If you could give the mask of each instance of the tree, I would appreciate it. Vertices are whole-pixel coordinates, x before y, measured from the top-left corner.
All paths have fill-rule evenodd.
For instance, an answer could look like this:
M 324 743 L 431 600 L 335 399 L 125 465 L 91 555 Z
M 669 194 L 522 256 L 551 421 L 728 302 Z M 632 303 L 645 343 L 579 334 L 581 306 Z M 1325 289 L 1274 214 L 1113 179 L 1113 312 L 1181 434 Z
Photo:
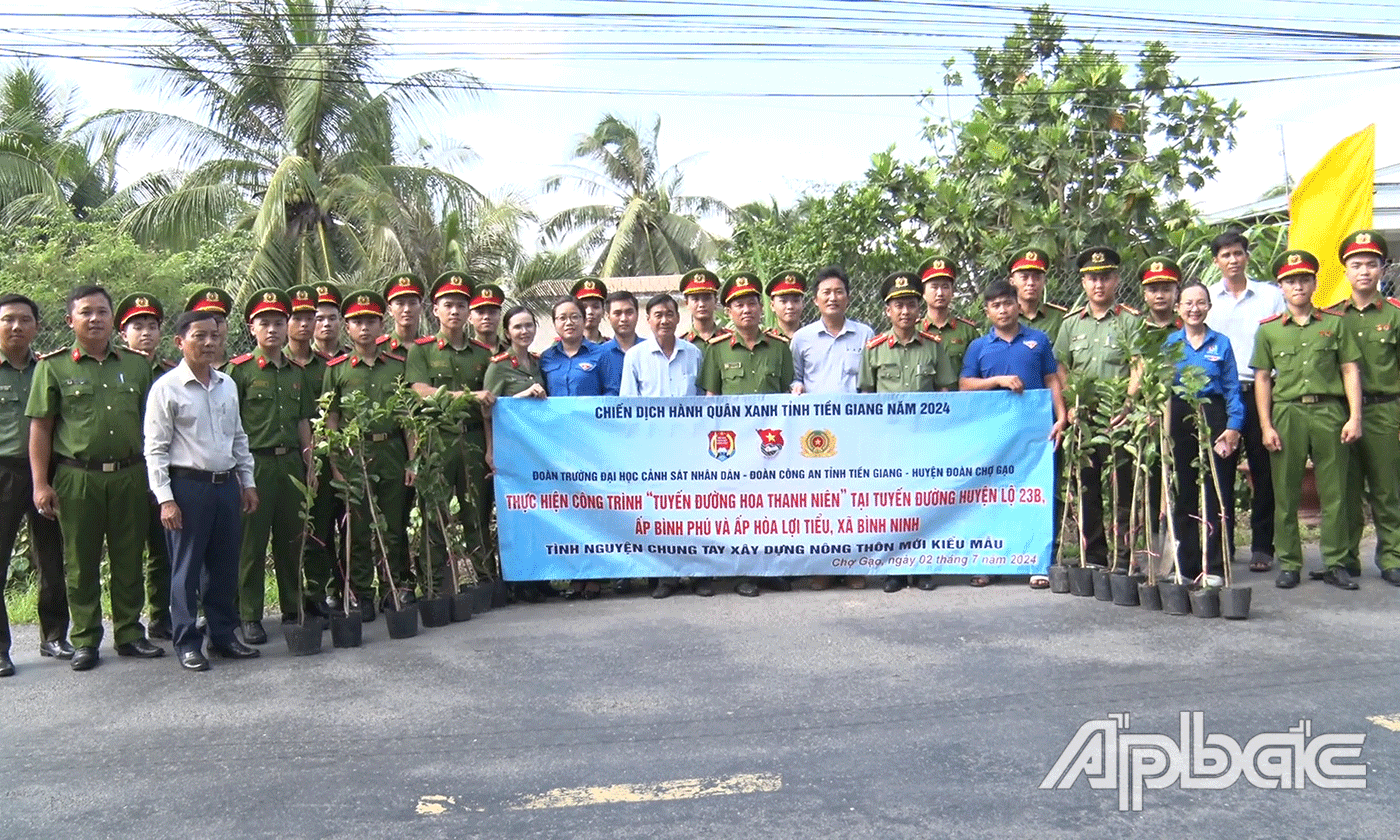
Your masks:
M 368 19 L 375 9 L 360 0 L 195 0 L 179 11 L 151 17 L 158 28 L 173 36 L 174 44 L 147 48 L 146 53 L 161 68 L 164 93 L 199 104 L 209 125 L 181 115 L 136 110 L 104 112 L 89 122 L 91 128 L 112 131 L 128 143 L 175 148 L 188 171 L 151 174 L 129 187 L 120 198 L 128 203 L 122 224 L 140 240 L 181 249 L 228 225 L 251 230 L 256 247 L 247 269 L 248 285 L 286 285 L 330 278 L 353 283 L 372 282 L 387 271 L 406 268 L 421 271 L 436 242 L 435 218 L 472 207 L 479 198 L 475 188 L 449 171 L 408 159 L 396 135 L 396 125 L 416 119 L 418 106 L 442 106 L 483 89 L 480 81 L 463 71 L 445 70 L 421 73 L 371 89 L 376 61 L 383 51 Z M 449 160 L 467 155 L 463 146 L 435 150 L 437 157 Z M 423 143 L 409 152 L 421 158 Z
M 545 180 L 544 191 L 555 191 L 568 182 L 591 196 L 608 196 L 614 202 L 580 206 L 562 211 L 544 222 L 544 237 L 553 239 L 582 231 L 577 247 L 584 253 L 597 253 L 593 272 L 602 277 L 680 273 L 711 262 L 717 254 L 717 241 L 699 224 L 698 217 L 710 215 L 729 217 L 730 209 L 715 197 L 682 195 L 683 168 L 690 158 L 661 170 L 658 151 L 659 117 L 645 136 L 635 127 L 610 114 L 604 116 L 591 133 L 579 138 L 572 157 L 594 161 L 599 171 L 576 165 L 568 166 L 568 172 Z
M 909 205 L 910 216 L 927 225 L 927 239 L 970 264 L 999 272 L 1013 249 L 1032 243 L 1048 249 L 1068 274 L 1075 253 L 1094 243 L 1117 247 L 1129 263 L 1169 248 L 1172 232 L 1191 229 L 1198 217 L 1183 193 L 1200 188 L 1217 173 L 1215 154 L 1234 143 L 1234 127 L 1243 112 L 1236 100 L 1223 103 L 1172 71 L 1176 56 L 1158 41 L 1148 42 L 1139 53 L 1133 76 L 1115 54 L 1101 50 L 1090 40 L 1068 40 L 1062 20 L 1043 4 L 1012 30 L 1000 49 L 982 48 L 973 51 L 973 67 L 981 93 L 971 113 L 962 119 L 926 119 L 925 136 L 938 150 L 929 165 L 932 189 Z M 949 87 L 961 83 L 957 73 L 944 77 Z
M 11 225 L 41 218 L 68 218 L 85 219 L 115 193 L 115 144 L 107 138 L 95 137 L 80 139 L 75 136 L 75 102 L 72 93 L 55 88 L 51 81 L 32 65 L 21 63 L 7 68 L 0 76 L 0 223 Z

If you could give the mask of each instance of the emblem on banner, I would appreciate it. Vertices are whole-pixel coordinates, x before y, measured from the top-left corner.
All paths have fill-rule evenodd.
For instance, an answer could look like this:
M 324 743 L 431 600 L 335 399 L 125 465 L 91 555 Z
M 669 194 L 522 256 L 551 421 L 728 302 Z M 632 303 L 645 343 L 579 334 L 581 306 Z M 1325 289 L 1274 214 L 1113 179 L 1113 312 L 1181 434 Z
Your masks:
M 771 458 L 779 454 L 783 448 L 784 442 L 781 429 L 761 429 L 756 431 L 760 439 L 760 451 L 764 457 Z
M 811 430 L 803 435 L 801 442 L 804 457 L 830 457 L 836 455 L 836 437 L 828 430 Z
M 718 460 L 722 461 L 726 460 L 734 454 L 736 443 L 736 432 L 723 430 L 709 431 L 709 454 Z

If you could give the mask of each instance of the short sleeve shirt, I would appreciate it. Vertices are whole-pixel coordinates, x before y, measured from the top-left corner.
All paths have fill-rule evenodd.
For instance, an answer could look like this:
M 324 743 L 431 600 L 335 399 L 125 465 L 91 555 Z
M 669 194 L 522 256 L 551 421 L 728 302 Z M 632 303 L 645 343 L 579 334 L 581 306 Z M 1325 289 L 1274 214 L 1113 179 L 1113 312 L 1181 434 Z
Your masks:
M 789 391 L 794 374 L 793 358 L 787 341 L 763 331 L 752 348 L 748 347 L 736 332 L 714 336 L 707 345 L 701 369 L 700 386 L 703 391 L 721 395 L 739 395 L 785 393 Z
M 1096 319 L 1086 305 L 1065 315 L 1054 343 L 1056 356 L 1068 370 L 1082 373 L 1092 378 L 1101 379 L 1126 378 L 1129 373 L 1130 360 L 1124 333 L 1127 319 L 1139 317 L 1125 306 L 1116 305 Z
M 935 325 L 926 317 L 920 324 L 920 330 L 935 337 L 942 345 L 954 372 L 962 370 L 964 358 L 970 346 L 979 336 L 979 330 L 974 323 L 965 319 L 952 317 L 941 327 Z
M 1341 364 L 1359 362 L 1363 356 L 1356 341 L 1345 327 L 1342 317 L 1325 310 L 1314 310 L 1302 325 L 1288 313 L 1265 320 L 1256 333 L 1251 366 L 1257 370 L 1276 370 L 1273 397 L 1275 401 L 1284 402 L 1296 400 L 1306 395 L 1327 395 L 1341 397 L 1345 395 L 1341 372 Z
M 386 405 L 405 385 L 405 361 L 402 356 L 387 350 L 375 348 L 379 351 L 372 364 L 354 352 L 338 357 L 327 364 L 323 389 L 331 395 L 329 411 L 339 412 L 342 396 L 352 392 L 363 392 L 371 403 Z M 387 418 L 375 427 L 365 429 L 370 434 L 391 433 L 398 430 L 397 423 L 391 418 Z
M 900 342 L 893 332 L 874 337 L 867 344 L 863 355 L 859 387 L 861 391 L 884 393 L 928 392 L 955 387 L 957 379 L 942 342 L 937 340 L 935 335 L 916 331 L 908 342 Z
M 316 407 L 316 395 L 307 387 L 306 371 L 283 353 L 280 365 L 270 361 L 260 347 L 253 352 L 231 359 L 225 369 L 237 388 L 240 414 L 250 449 L 301 445 L 297 428 L 300 421 L 313 417 Z
M 146 356 L 131 350 L 112 348 L 102 360 L 88 354 L 75 343 L 71 348 L 49 354 L 38 361 L 25 413 L 32 418 L 55 418 L 53 449 L 59 456 L 90 461 L 115 461 L 139 456 L 143 443 L 142 420 L 145 402 L 152 380 L 151 362 Z
M 526 390 L 533 384 L 544 384 L 539 364 L 539 357 L 532 354 L 530 365 L 521 365 L 514 353 L 502 353 L 492 358 L 485 375 L 483 388 L 498 397 L 512 397 Z
M 1021 325 L 1010 342 L 1000 337 L 995 330 L 974 340 L 967 352 L 960 373 L 962 377 L 983 379 L 999 376 L 1015 375 L 1019 377 L 1026 389 L 1045 389 L 1045 378 L 1058 372 L 1058 364 L 1048 336 L 1039 330 Z
M 1361 372 L 1363 393 L 1374 395 L 1391 395 L 1400 393 L 1400 303 L 1393 299 L 1378 298 L 1376 302 L 1360 309 L 1349 298 L 1340 307 L 1345 328 L 1357 344 L 1362 355 Z
M 604 394 L 604 383 L 599 351 L 600 346 L 584 341 L 575 354 L 571 357 L 564 351 L 562 343 L 557 342 L 545 350 L 540 357 L 540 366 L 546 390 L 549 396 L 600 396 Z

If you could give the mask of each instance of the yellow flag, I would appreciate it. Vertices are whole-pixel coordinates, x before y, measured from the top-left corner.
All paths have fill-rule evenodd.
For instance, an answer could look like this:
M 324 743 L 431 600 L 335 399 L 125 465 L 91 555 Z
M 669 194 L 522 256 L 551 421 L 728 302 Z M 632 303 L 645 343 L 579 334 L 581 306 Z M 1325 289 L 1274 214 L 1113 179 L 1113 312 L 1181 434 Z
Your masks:
M 1318 257 L 1320 264 L 1317 289 L 1313 298 L 1315 306 L 1331 306 L 1350 296 L 1351 290 L 1337 255 L 1340 243 L 1349 233 L 1373 226 L 1375 152 L 1375 125 L 1373 124 L 1334 146 L 1309 173 L 1303 177 L 1290 199 L 1289 249 L 1305 249 Z

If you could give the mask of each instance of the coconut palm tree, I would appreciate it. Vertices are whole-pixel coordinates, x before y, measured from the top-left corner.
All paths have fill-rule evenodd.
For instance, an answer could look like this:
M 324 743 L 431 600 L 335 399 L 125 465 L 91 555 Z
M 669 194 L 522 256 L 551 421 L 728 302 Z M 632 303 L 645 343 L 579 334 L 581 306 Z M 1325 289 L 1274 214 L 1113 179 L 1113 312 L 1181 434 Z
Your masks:
M 178 151 L 182 172 L 152 174 L 131 185 L 119 198 L 128 204 L 122 223 L 141 241 L 182 248 L 222 226 L 249 228 L 256 243 L 246 284 L 282 286 L 328 278 L 363 283 L 395 269 L 421 270 L 435 243 L 434 218 L 475 205 L 478 191 L 448 169 L 423 164 L 422 145 L 406 150 L 396 135 L 396 125 L 413 124 L 422 106 L 445 106 L 484 89 L 476 78 L 460 70 L 429 71 L 391 82 L 380 82 L 375 66 L 383 50 L 368 19 L 375 9 L 359 0 L 194 0 L 177 12 L 154 15 L 152 19 L 174 42 L 145 51 L 160 68 L 163 93 L 200 106 L 205 123 L 185 115 L 139 110 L 108 111 L 88 121 L 90 129 L 110 131 L 128 142 Z M 434 149 L 438 159 L 460 159 L 468 153 L 464 146 Z
M 51 80 L 30 64 L 22 63 L 7 68 L 0 76 L 0 223 L 10 224 L 44 217 L 85 219 L 114 194 L 115 144 L 104 138 L 94 136 L 85 140 L 75 137 L 75 102 L 71 92 L 55 88 Z
M 553 191 L 568 183 L 591 196 L 608 197 L 611 201 L 570 208 L 554 215 L 543 226 L 544 236 L 553 239 L 579 233 L 578 248 L 585 253 L 597 253 L 593 271 L 600 276 L 676 274 L 713 261 L 717 253 L 717 240 L 700 225 L 698 217 L 713 215 L 729 218 L 731 210 L 715 197 L 681 195 L 683 168 L 691 158 L 661 169 L 658 151 L 659 117 L 645 135 L 637 127 L 609 114 L 604 116 L 590 134 L 580 137 L 573 152 L 574 159 L 591 161 L 598 169 L 569 164 L 566 173 L 546 179 L 544 191 Z

